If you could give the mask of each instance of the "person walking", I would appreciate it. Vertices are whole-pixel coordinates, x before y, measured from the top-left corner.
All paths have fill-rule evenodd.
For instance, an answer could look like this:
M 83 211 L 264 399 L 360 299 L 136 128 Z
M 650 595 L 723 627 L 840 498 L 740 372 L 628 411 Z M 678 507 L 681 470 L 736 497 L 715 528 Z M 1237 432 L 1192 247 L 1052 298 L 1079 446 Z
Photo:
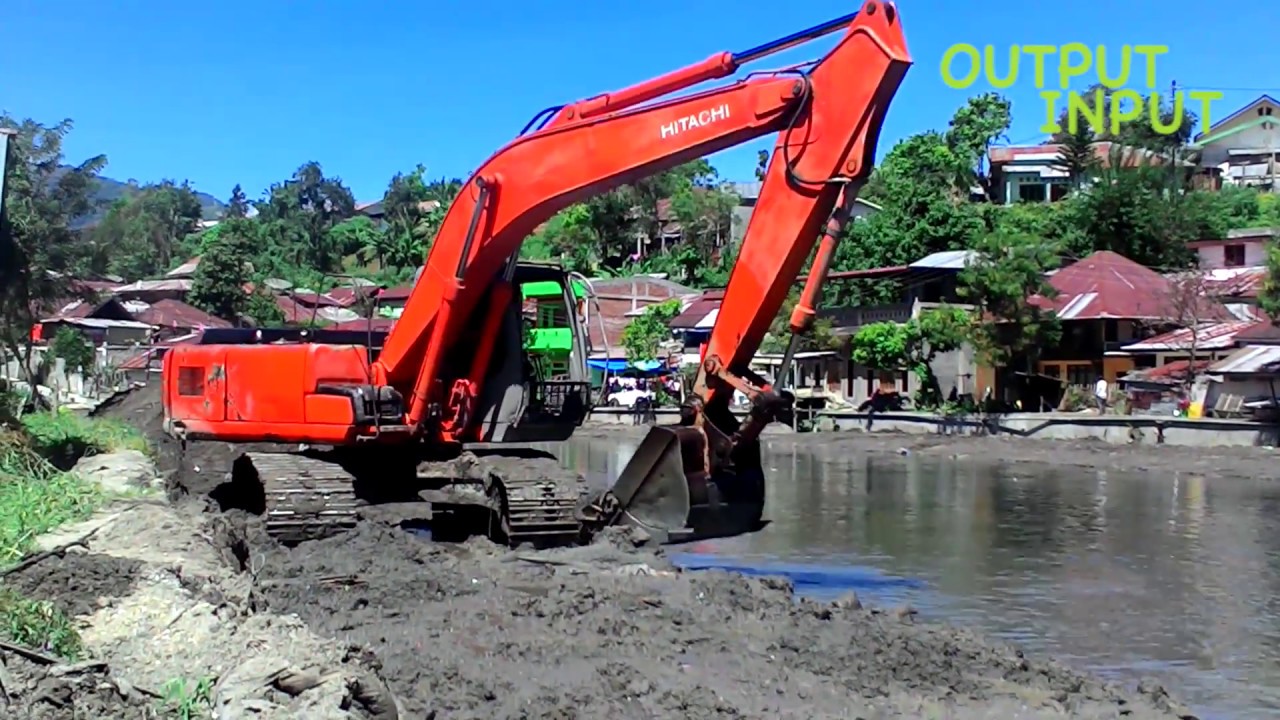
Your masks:
M 1106 411 L 1108 394 L 1109 389 L 1107 381 L 1102 377 L 1099 378 L 1095 384 L 1094 391 L 1095 398 L 1099 415 L 1103 415 Z

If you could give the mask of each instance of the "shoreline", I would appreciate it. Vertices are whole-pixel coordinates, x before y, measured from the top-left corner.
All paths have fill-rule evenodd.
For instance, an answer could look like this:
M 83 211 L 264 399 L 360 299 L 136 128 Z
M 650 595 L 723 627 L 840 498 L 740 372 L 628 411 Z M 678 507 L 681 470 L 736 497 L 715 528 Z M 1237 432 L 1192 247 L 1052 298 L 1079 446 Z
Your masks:
M 1004 436 L 967 436 L 881 432 L 792 433 L 772 432 L 761 436 L 767 451 L 799 450 L 828 453 L 867 454 L 877 456 L 904 455 L 1000 465 L 1025 464 L 1039 468 L 1064 466 L 1115 472 L 1144 472 L 1256 479 L 1273 478 L 1280 453 L 1270 447 L 1200 447 L 1140 444 L 1113 444 L 1098 440 L 1050 440 Z M 601 425 L 583 425 L 573 438 L 594 439 L 628 438 L 638 441 L 647 431 L 647 426 Z

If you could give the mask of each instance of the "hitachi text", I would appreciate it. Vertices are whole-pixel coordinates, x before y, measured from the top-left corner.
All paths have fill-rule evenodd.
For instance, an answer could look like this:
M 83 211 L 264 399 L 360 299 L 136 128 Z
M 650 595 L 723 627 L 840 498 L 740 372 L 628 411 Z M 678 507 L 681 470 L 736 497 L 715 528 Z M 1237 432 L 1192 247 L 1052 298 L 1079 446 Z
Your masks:
M 677 135 L 691 128 L 702 127 L 729 118 L 730 110 L 728 104 L 722 104 L 716 107 L 683 117 L 675 121 L 662 125 L 660 131 L 663 139 Z

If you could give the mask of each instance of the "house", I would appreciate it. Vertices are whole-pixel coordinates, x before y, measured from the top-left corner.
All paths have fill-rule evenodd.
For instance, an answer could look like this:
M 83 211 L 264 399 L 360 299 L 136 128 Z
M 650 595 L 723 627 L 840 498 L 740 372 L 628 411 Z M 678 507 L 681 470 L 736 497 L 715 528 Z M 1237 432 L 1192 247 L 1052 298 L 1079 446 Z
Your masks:
M 738 197 L 738 203 L 732 212 L 730 242 L 736 245 L 742 240 L 745 235 L 748 224 L 762 189 L 763 182 L 734 182 L 728 183 L 726 188 Z M 855 205 L 851 214 L 854 220 L 863 219 L 881 210 L 880 206 L 872 202 L 859 197 L 855 201 Z
M 229 328 L 234 326 L 227 320 L 217 317 L 186 303 L 170 299 L 164 299 L 152 304 L 141 304 L 125 303 L 136 320 L 146 323 L 155 329 L 154 339 L 178 337 L 200 332 L 209 328 Z
M 1228 231 L 1226 238 L 1195 241 L 1188 243 L 1188 247 L 1196 250 L 1200 268 L 1209 270 L 1222 269 L 1256 268 L 1265 266 L 1268 244 L 1274 242 L 1280 235 L 1276 228 L 1268 227 L 1237 229 Z
M 1061 144 L 1047 143 L 1035 145 L 991 147 L 988 152 L 990 183 L 993 190 L 992 203 L 1008 205 L 1020 202 L 1053 202 L 1064 198 L 1071 189 L 1071 179 L 1067 170 L 1060 167 Z M 1142 165 L 1163 165 L 1171 161 L 1167 158 L 1147 150 L 1129 147 L 1107 141 L 1093 143 L 1094 155 L 1101 167 L 1134 167 Z M 1178 163 L 1192 169 L 1194 163 L 1179 159 Z
M 699 291 L 657 275 L 637 275 L 625 278 L 595 278 L 588 281 L 595 299 L 586 306 L 586 328 L 592 358 L 600 359 L 621 360 L 626 356 L 621 346 L 622 333 L 633 318 L 643 314 L 647 307 L 672 300 L 679 300 L 683 306 L 700 296 Z
M 1280 345 L 1247 345 L 1226 358 L 1211 365 L 1207 372 L 1209 379 L 1202 406 L 1206 414 L 1227 415 L 1241 415 L 1267 408 L 1274 408 L 1276 396 L 1280 394 Z
M 1243 331 L 1253 328 L 1258 323 L 1251 320 L 1237 321 L 1209 322 L 1193 327 L 1180 328 L 1123 346 L 1121 351 L 1135 358 L 1135 365 L 1157 368 L 1175 362 L 1187 363 L 1193 359 L 1197 362 L 1223 359 L 1237 350 L 1237 336 Z M 1149 356 L 1140 361 L 1138 356 Z
M 1235 320 L 1226 308 L 1209 298 L 1179 298 L 1177 285 L 1161 274 L 1112 251 L 1100 251 L 1052 273 L 1048 282 L 1058 293 L 1051 299 L 1037 296 L 1031 300 L 1042 309 L 1054 311 L 1062 325 L 1062 337 L 1056 348 L 1041 349 L 1037 372 L 1072 385 L 1092 385 L 1100 376 L 1110 382 L 1138 367 L 1137 362 L 1146 355 L 1135 356 L 1125 349 L 1137 342 L 1182 325 L 1185 319 L 1195 315 L 1197 323 Z
M 929 255 L 907 265 L 830 273 L 827 281 L 832 282 L 875 278 L 900 282 L 902 290 L 899 301 L 892 304 L 819 309 L 819 317 L 832 323 L 835 334 L 845 340 L 840 350 L 797 353 L 790 380 L 809 390 L 819 389 L 826 396 L 857 405 L 880 388 L 911 394 L 918 390 L 916 378 L 908 372 L 883 370 L 855 365 L 850 356 L 850 340 L 860 327 L 879 322 L 906 322 L 926 311 L 946 304 L 966 308 L 957 295 L 958 277 L 971 255 L 968 251 L 946 251 Z M 696 360 L 716 321 L 724 295 L 724 290 L 709 290 L 696 297 L 669 325 L 682 345 L 686 362 Z M 958 394 L 974 393 L 977 387 L 978 369 L 971 347 L 938 356 L 932 367 L 945 393 L 954 387 Z M 752 362 L 754 368 L 770 373 L 782 359 L 762 352 Z M 802 277 L 795 282 L 802 284 L 808 278 Z
M 72 302 L 60 309 L 57 313 L 42 319 L 32 331 L 33 340 L 44 343 L 50 342 L 61 328 L 70 328 L 82 334 L 87 342 L 107 351 L 107 363 L 115 360 L 114 351 L 120 348 L 130 348 L 149 342 L 153 328 L 150 324 L 137 320 L 121 301 L 113 297 L 96 304 L 81 300 Z
M 1200 152 L 1198 175 L 1206 180 L 1205 184 L 1216 188 L 1226 185 L 1249 186 L 1274 192 L 1280 189 L 1277 184 L 1280 154 L 1280 104 L 1271 96 L 1264 94 L 1235 112 L 1213 124 L 1207 131 L 1196 136 L 1189 147 Z

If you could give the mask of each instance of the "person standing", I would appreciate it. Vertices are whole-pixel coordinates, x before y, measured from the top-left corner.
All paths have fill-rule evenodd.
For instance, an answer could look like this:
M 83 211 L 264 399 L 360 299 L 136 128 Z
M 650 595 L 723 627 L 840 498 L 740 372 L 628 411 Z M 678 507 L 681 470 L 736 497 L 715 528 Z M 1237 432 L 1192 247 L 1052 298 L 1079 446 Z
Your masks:
M 1095 398 L 1099 415 L 1105 414 L 1106 410 L 1109 387 L 1107 382 L 1104 377 L 1100 377 L 1095 384 L 1094 391 Z

